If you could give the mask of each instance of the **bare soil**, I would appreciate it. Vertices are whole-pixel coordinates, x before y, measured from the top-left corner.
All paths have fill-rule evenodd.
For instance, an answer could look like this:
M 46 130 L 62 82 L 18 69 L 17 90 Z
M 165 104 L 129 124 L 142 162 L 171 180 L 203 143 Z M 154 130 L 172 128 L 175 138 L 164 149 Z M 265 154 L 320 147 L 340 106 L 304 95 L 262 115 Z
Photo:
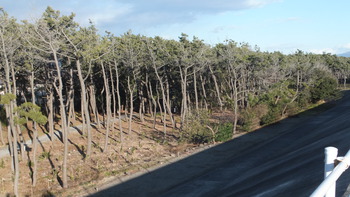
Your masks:
M 172 129 L 170 122 L 167 122 L 167 135 L 165 136 L 163 132 L 163 124 L 157 119 L 156 129 L 152 128 L 153 124 L 151 117 L 146 116 L 144 122 L 137 120 L 133 121 L 131 133 L 128 131 L 128 121 L 122 121 L 123 133 L 120 133 L 118 122 L 116 120 L 114 129 L 110 132 L 109 139 L 109 146 L 107 152 L 102 151 L 105 141 L 105 127 L 99 128 L 93 126 L 93 147 L 91 157 L 86 158 L 85 154 L 86 150 L 87 138 L 85 131 L 81 131 L 69 134 L 68 177 L 68 184 L 69 188 L 65 189 L 62 188 L 63 143 L 59 140 L 44 142 L 39 144 L 37 156 L 38 162 L 38 178 L 36 187 L 32 187 L 32 151 L 26 152 L 25 157 L 20 157 L 20 176 L 19 187 L 21 196 L 78 196 L 90 193 L 92 189 L 98 190 L 98 185 L 102 185 L 112 179 L 126 177 L 151 167 L 167 163 L 169 160 L 189 154 L 200 146 L 179 141 L 180 134 L 178 129 Z M 11 161 L 10 157 L 0 158 L 0 196 L 9 196 L 13 195 L 13 175 L 11 171 Z M 24 140 L 28 140 L 32 138 L 32 127 L 29 122 L 27 129 L 23 131 Z M 227 113 L 215 114 L 214 118 L 221 122 L 224 118 L 228 122 Z M 48 135 L 42 127 L 39 132 L 39 135 Z M 7 143 L 5 128 L 3 128 L 4 139 Z M 79 125 L 82 123 L 77 120 L 73 125 Z M 123 142 L 119 141 L 122 134 Z M 59 129 L 58 123 L 54 129 Z

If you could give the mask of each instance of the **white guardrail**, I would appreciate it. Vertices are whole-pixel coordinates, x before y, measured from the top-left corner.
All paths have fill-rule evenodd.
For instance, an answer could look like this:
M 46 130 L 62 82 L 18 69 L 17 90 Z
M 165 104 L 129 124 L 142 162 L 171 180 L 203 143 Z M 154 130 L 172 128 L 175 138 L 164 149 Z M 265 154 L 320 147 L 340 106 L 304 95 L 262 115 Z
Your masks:
M 338 151 L 338 149 L 334 147 L 328 147 L 326 148 L 325 149 L 325 164 L 324 175 L 325 179 L 324 180 L 318 187 L 310 196 L 311 197 L 335 197 L 336 191 L 336 182 L 337 180 L 345 170 L 349 167 L 350 163 L 350 149 L 344 157 L 337 157 Z M 339 164 L 337 163 L 340 162 Z M 333 167 L 336 166 L 335 168 Z

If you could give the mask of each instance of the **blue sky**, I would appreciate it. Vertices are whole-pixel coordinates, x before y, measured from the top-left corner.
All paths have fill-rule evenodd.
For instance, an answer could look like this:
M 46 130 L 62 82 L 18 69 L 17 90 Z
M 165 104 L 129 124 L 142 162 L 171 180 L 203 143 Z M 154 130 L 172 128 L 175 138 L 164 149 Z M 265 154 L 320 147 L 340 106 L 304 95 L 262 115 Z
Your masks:
M 337 0 L 333 1 L 325 0 L 146 0 L 63 0 L 59 1 L 51 0 L 0 0 L 0 6 L 12 16 L 20 20 L 25 19 L 32 21 L 40 17 L 48 5 L 59 11 L 64 15 L 68 15 L 72 12 L 76 14 L 76 21 L 83 25 L 87 25 L 90 18 L 102 34 L 106 30 L 118 35 L 122 34 L 131 29 L 133 33 L 149 36 L 161 36 L 168 39 L 176 39 L 183 33 L 203 39 L 206 43 L 214 45 L 227 39 L 231 39 L 239 43 L 246 42 L 253 46 L 257 45 L 262 51 L 280 51 L 284 53 L 292 53 L 299 49 L 307 52 L 320 53 L 324 52 L 336 54 L 350 51 L 350 27 L 349 23 L 350 15 L 350 0 Z

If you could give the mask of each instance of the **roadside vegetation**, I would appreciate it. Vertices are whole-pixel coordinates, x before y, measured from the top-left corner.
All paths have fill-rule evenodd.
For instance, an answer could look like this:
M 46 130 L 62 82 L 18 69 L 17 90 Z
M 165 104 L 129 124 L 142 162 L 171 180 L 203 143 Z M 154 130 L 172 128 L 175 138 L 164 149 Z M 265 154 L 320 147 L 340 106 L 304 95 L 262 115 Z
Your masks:
M 60 12 L 48 7 L 39 19 L 33 22 L 15 20 L 2 9 L 0 16 L 0 121 L 0 145 L 10 150 L 10 158 L 0 158 L 0 174 L 3 174 L 0 193 L 10 193 L 17 196 L 27 194 L 39 195 L 43 193 L 60 192 L 89 183 L 89 187 L 105 177 L 126 175 L 162 162 L 166 159 L 188 152 L 195 146 L 227 141 L 244 132 L 250 132 L 260 127 L 277 122 L 283 118 L 295 115 L 312 107 L 341 97 L 340 88 L 346 88 L 350 71 L 350 59 L 329 54 L 316 55 L 298 50 L 293 54 L 286 55 L 279 52 L 264 52 L 246 43 L 238 43 L 230 39 L 213 46 L 196 37 L 190 38 L 185 34 L 179 35 L 179 40 L 169 40 L 159 37 L 148 37 L 141 35 L 136 35 L 129 31 L 117 37 L 109 32 L 100 35 L 94 25 L 83 27 L 74 21 L 74 15 L 62 16 Z M 50 141 L 42 144 L 38 138 L 42 135 L 47 135 Z M 68 131 L 74 126 L 79 128 L 79 134 L 72 134 Z M 57 141 L 55 133 L 56 129 L 62 133 Z M 24 143 L 30 139 L 34 144 L 29 147 Z

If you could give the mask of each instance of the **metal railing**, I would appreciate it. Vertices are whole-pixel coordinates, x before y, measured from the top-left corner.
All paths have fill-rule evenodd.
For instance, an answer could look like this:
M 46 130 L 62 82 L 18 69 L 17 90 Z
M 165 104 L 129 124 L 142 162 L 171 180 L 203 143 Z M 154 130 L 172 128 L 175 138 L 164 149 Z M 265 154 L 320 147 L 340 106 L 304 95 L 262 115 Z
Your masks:
M 324 180 L 318 187 L 310 196 L 311 197 L 335 197 L 336 189 L 336 182 L 343 172 L 349 167 L 350 163 L 350 149 L 344 157 L 337 157 L 338 151 L 338 149 L 334 147 L 328 147 L 326 148 L 325 149 L 325 168 L 324 175 L 325 179 Z M 341 162 L 338 164 L 336 163 Z M 336 166 L 335 168 L 333 167 Z

